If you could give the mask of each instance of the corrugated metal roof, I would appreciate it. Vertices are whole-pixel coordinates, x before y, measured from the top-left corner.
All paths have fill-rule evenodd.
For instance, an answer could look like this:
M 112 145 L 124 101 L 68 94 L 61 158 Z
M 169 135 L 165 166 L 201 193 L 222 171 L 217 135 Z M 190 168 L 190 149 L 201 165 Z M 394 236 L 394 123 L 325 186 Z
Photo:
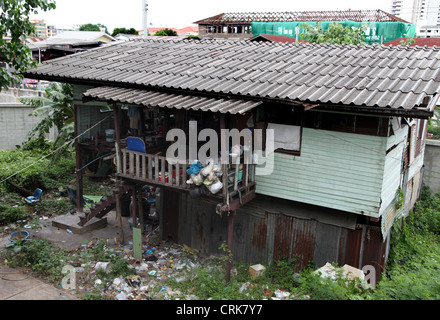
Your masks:
M 243 114 L 263 103 L 259 101 L 249 101 L 230 99 L 218 99 L 187 95 L 165 93 L 146 90 L 112 87 L 99 87 L 87 90 L 84 94 L 85 97 L 97 100 L 117 102 L 138 105 L 153 107 L 162 107 L 192 110 L 210 111 L 215 112 L 237 114 Z
M 269 41 L 273 42 L 290 43 L 294 43 L 299 42 L 304 43 L 308 43 L 308 41 L 306 40 L 296 39 L 296 38 L 283 35 L 282 35 L 261 34 L 253 37 L 248 40 L 253 41 Z
M 168 41 L 135 39 L 122 42 L 115 42 L 84 52 L 44 62 L 36 69 L 29 70 L 24 76 L 30 78 L 98 85 L 120 86 L 135 85 L 151 89 L 185 90 L 189 93 L 193 92 L 211 94 L 234 95 L 235 99 L 263 98 L 292 100 L 296 102 L 364 106 L 371 107 L 412 109 L 423 104 L 424 97 L 435 95 L 440 89 L 440 47 L 349 46 L 325 44 L 295 44 L 241 41 Z

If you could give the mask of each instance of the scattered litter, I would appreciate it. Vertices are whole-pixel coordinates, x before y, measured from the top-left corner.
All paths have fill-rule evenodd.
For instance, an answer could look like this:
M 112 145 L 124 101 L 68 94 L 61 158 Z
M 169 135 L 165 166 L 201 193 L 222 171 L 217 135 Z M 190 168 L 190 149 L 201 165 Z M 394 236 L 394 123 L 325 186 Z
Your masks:
M 103 271 L 106 273 L 109 273 L 111 268 L 111 263 L 109 262 L 97 262 L 95 266 L 96 271 L 102 270 Z
M 127 300 L 127 294 L 123 292 L 119 293 L 117 296 L 116 294 L 116 299 L 119 300 Z
M 284 291 L 280 290 L 276 290 L 274 293 L 276 298 L 272 297 L 273 300 L 285 300 L 289 298 L 290 294 L 289 292 Z

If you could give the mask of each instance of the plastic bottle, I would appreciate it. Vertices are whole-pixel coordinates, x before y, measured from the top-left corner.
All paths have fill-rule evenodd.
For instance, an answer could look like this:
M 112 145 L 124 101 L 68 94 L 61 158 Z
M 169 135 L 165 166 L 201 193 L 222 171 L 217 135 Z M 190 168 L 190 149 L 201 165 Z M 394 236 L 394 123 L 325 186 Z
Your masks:
M 72 234 L 74 233 L 69 229 L 66 229 L 67 233 Z

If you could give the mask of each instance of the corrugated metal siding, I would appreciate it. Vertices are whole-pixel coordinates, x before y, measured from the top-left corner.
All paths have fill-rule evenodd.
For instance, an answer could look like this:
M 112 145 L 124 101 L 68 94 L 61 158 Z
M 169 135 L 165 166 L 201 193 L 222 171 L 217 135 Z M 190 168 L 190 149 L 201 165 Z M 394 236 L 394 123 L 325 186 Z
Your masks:
M 273 207 L 270 197 L 258 198 L 238 209 L 234 219 L 232 255 L 235 260 L 253 263 L 261 263 L 269 265 L 278 260 L 285 259 L 295 259 L 297 271 L 313 262 L 317 268 L 328 262 L 335 262 L 341 265 L 348 264 L 361 269 L 365 264 L 384 265 L 384 255 L 386 244 L 382 240 L 379 228 L 368 226 L 352 229 L 319 221 L 315 214 L 321 210 L 327 210 L 313 206 L 298 209 L 297 203 L 279 199 Z M 192 199 L 188 196 L 182 195 L 180 199 L 179 220 L 174 222 L 179 224 L 179 243 L 188 245 L 204 253 L 213 254 L 224 254 L 219 248 L 222 243 L 227 240 L 228 232 L 228 219 L 226 215 L 220 216 L 214 212 L 216 203 L 200 199 Z M 347 215 L 355 219 L 355 215 L 338 211 L 340 215 Z M 310 216 L 298 217 L 298 210 L 303 214 L 308 212 Z
M 275 165 L 274 172 L 268 176 L 260 175 L 256 177 L 257 187 L 256 192 L 262 194 L 326 207 L 364 215 L 377 216 L 379 211 L 384 165 L 386 142 L 386 138 L 371 136 L 303 128 L 301 156 L 293 156 L 275 153 Z
M 248 101 L 232 99 L 220 99 L 178 94 L 162 93 L 149 90 L 143 90 L 126 88 L 108 87 L 98 87 L 86 91 L 83 96 L 103 101 L 117 102 L 152 107 L 172 108 L 188 110 L 220 112 L 220 113 L 243 114 L 263 103 L 260 101 Z

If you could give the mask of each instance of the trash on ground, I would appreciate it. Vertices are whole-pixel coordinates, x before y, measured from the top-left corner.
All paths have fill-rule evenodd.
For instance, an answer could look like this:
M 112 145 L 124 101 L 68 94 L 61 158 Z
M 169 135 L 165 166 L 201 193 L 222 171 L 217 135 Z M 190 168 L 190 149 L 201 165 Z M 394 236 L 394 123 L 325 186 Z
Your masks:
M 263 265 L 259 264 L 257 264 L 249 267 L 249 271 L 251 275 L 254 279 L 259 276 L 263 275 L 263 274 L 266 269 Z

